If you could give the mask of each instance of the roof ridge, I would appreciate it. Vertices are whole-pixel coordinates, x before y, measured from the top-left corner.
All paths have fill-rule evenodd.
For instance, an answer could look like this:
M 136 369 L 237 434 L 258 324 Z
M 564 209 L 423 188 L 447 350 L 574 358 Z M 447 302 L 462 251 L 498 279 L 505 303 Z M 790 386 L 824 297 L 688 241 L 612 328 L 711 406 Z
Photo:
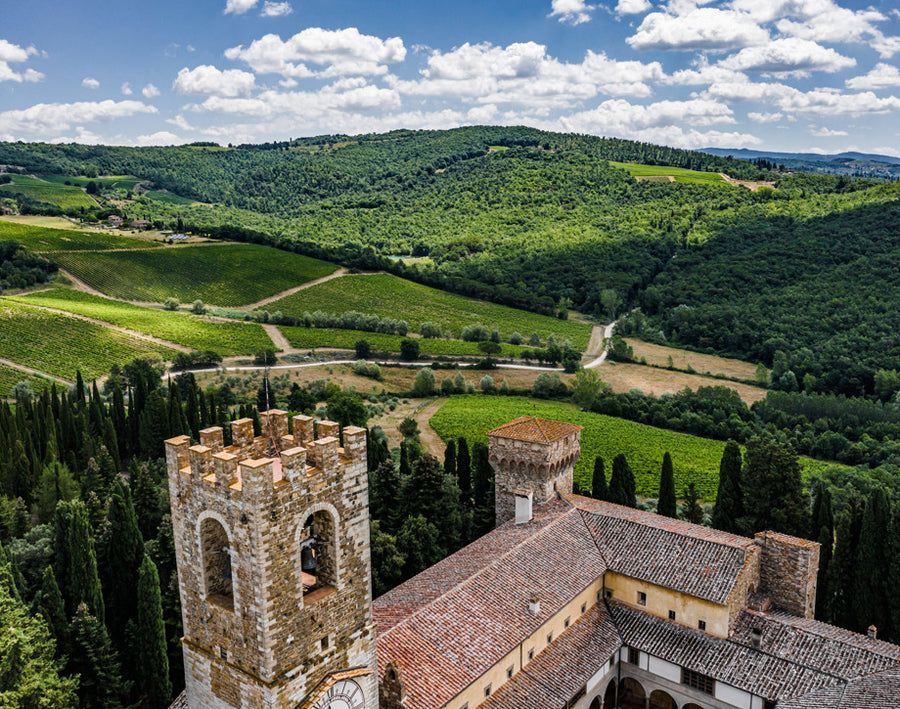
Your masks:
M 542 424 L 543 419 L 535 416 L 531 416 L 532 420 L 534 421 L 540 432 L 545 442 L 549 442 L 549 437 Z
M 434 605 L 437 601 L 450 595 L 471 584 L 485 572 L 498 566 L 500 562 L 529 542 L 543 536 L 573 512 L 577 512 L 577 508 L 571 505 L 571 508 L 546 525 L 543 529 L 532 535 L 528 536 L 499 556 L 495 556 L 489 565 L 484 566 L 449 589 L 429 601 L 425 604 L 406 616 L 384 632 L 379 632 L 379 636 L 388 637 L 392 632 Z M 453 554 L 445 558 L 450 559 Z

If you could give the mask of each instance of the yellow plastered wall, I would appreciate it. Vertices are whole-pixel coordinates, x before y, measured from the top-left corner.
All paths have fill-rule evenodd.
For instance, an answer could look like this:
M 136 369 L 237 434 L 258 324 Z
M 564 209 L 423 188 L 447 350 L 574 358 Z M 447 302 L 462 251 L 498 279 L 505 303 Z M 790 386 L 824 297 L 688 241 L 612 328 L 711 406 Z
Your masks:
M 676 612 L 675 622 L 697 630 L 700 619 L 706 622 L 705 632 L 716 637 L 724 638 L 728 637 L 729 621 L 729 612 L 727 607 L 612 572 L 606 572 L 605 577 L 605 587 L 607 591 L 611 590 L 613 599 L 640 609 L 652 615 L 668 620 L 670 609 Z M 646 594 L 646 605 L 640 605 L 638 601 L 640 591 Z
M 501 661 L 497 663 L 445 705 L 446 709 L 461 709 L 466 706 L 470 709 L 474 709 L 486 701 L 485 688 L 490 685 L 492 694 L 508 681 L 507 670 L 512 667 L 514 676 L 525 666 L 529 665 L 529 652 L 533 649 L 535 659 L 548 645 L 548 636 L 552 634 L 553 641 L 567 630 L 566 625 L 567 618 L 572 626 L 582 615 L 582 605 L 588 611 L 597 603 L 598 597 L 602 597 L 603 578 L 602 576 L 570 601 L 559 611 L 547 620 L 527 639 L 513 648 Z

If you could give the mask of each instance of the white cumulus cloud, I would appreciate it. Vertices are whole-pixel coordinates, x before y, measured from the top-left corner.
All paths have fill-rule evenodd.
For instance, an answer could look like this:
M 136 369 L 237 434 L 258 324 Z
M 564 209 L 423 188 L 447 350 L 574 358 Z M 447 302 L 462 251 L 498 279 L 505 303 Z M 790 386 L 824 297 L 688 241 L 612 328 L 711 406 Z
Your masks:
M 121 86 L 121 93 L 125 96 L 132 95 L 133 91 L 129 82 L 124 82 Z
M 781 120 L 785 115 L 780 112 L 748 112 L 748 118 L 754 122 L 763 123 L 773 123 Z
M 845 82 L 848 88 L 856 90 L 863 90 L 867 89 L 874 90 L 900 86 L 900 70 L 895 66 L 884 63 L 878 63 L 869 73 L 849 79 Z
M 583 0 L 552 0 L 550 17 L 558 17 L 560 22 L 567 22 L 575 25 L 584 23 L 590 21 L 591 17 L 591 13 L 595 8 L 589 5 Z
M 142 93 L 145 98 L 153 98 L 159 96 L 160 92 L 158 88 L 152 83 L 149 83 L 142 89 Z
M 184 142 L 179 136 L 169 131 L 159 131 L 152 134 L 140 135 L 137 137 L 136 144 L 139 146 L 163 146 L 180 144 Z
M 835 130 L 824 127 L 814 128 L 816 127 L 812 127 L 811 134 L 817 137 L 832 137 L 847 136 L 848 132 L 840 130 Z
M 55 138 L 72 127 L 91 122 L 105 122 L 142 113 L 152 114 L 158 112 L 155 107 L 133 100 L 120 101 L 106 100 L 97 102 L 51 103 L 36 104 L 25 109 L 0 112 L 0 135 L 5 140 L 15 140 L 22 136 Z
M 242 45 L 227 49 L 225 55 L 228 59 L 245 61 L 256 73 L 277 73 L 286 77 L 305 78 L 315 76 L 328 77 L 344 75 L 377 75 L 387 73 L 387 64 L 403 61 L 406 56 L 406 49 L 402 39 L 398 37 L 383 39 L 374 36 L 361 34 L 355 27 L 335 31 L 312 27 L 304 30 L 285 40 L 274 34 L 268 34 L 254 41 L 246 48 Z M 307 63 L 325 67 L 318 71 L 308 68 Z
M 211 65 L 201 65 L 193 69 L 181 68 L 173 84 L 173 89 L 179 93 L 187 93 L 233 97 L 249 94 L 255 87 L 255 78 L 254 74 L 236 69 L 232 69 L 223 71 Z
M 237 15 L 244 14 L 257 5 L 258 0 L 227 0 L 225 9 L 224 10 L 224 14 L 233 14 Z
M 293 9 L 289 2 L 273 2 L 269 0 L 266 0 L 262 9 L 260 15 L 264 17 L 280 17 L 289 15 L 293 13 Z
M 100 88 L 100 82 L 96 79 L 92 77 L 85 77 L 81 83 L 82 87 L 88 88 L 94 90 Z
M 650 9 L 653 6 L 649 0 L 619 0 L 614 10 L 618 15 L 635 14 L 643 13 Z
M 857 60 L 840 54 L 833 49 L 824 47 L 810 40 L 795 38 L 775 39 L 762 46 L 748 47 L 720 62 L 721 67 L 738 71 L 765 72 L 777 74 L 800 72 L 821 71 L 832 73 L 855 65 Z
M 645 17 L 633 36 L 625 41 L 635 50 L 690 50 L 721 51 L 763 44 L 769 40 L 769 33 L 746 14 L 714 8 L 692 8 L 684 14 L 670 14 L 666 12 L 654 12 Z
M 0 38 L 0 81 L 13 81 L 18 83 L 39 81 L 44 78 L 44 74 L 33 69 L 27 69 L 23 72 L 15 71 L 9 64 L 26 62 L 30 56 L 40 53 L 35 47 L 31 46 L 24 48 Z

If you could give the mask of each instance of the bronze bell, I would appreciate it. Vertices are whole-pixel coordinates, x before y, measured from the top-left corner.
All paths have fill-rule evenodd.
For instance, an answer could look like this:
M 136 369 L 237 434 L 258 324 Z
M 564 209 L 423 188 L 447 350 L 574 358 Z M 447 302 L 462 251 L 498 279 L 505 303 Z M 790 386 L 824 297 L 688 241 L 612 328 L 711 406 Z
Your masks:
M 304 546 L 301 551 L 301 568 L 303 572 L 310 573 L 314 573 L 317 567 L 317 563 L 314 552 L 311 546 Z

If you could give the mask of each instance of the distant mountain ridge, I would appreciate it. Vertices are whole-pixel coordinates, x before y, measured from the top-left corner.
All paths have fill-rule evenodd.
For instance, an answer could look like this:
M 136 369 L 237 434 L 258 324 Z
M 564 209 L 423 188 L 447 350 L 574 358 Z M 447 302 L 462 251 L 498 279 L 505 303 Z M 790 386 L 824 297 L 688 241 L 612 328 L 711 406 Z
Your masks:
M 900 157 L 877 154 L 869 154 L 852 151 L 833 154 L 803 153 L 794 153 L 746 149 L 704 148 L 699 151 L 719 157 L 729 157 L 748 160 L 765 159 L 795 170 L 843 175 L 849 175 L 893 179 L 900 178 Z

